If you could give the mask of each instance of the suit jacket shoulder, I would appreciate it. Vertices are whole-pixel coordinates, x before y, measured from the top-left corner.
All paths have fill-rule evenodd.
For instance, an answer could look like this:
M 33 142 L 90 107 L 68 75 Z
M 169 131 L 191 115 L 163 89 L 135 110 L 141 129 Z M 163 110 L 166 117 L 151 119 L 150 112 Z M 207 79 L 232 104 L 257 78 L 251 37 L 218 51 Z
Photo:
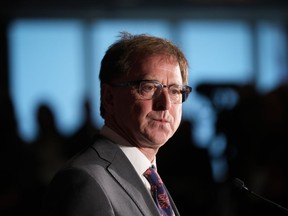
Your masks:
M 43 215 L 75 216 L 79 215 L 83 216 L 87 215 L 92 216 L 126 216 L 130 215 L 137 216 L 159 216 L 156 206 L 148 191 L 132 165 L 120 148 L 109 140 L 99 136 L 93 144 L 70 160 L 66 167 L 59 171 L 54 178 L 49 186 L 44 202 Z

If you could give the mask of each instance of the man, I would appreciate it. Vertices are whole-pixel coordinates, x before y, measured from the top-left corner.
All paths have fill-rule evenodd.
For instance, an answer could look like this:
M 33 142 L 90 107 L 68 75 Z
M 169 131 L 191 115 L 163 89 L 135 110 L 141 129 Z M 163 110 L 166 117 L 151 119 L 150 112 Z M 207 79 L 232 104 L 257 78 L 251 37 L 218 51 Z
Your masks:
M 182 104 L 187 98 L 192 89 L 188 85 L 188 63 L 181 50 L 167 40 L 147 35 L 133 35 L 126 33 L 122 33 L 122 37 L 109 47 L 101 63 L 100 75 L 101 87 L 101 115 L 106 123 L 95 139 L 94 143 L 73 158 L 64 169 L 57 174 L 50 184 L 44 204 L 44 215 L 78 216 L 143 216 L 180 215 L 171 197 L 166 189 L 158 186 L 163 186 L 161 180 L 157 180 L 157 187 L 148 177 L 152 174 L 155 178 L 154 169 L 147 169 L 152 166 L 156 169 L 156 156 L 157 152 L 175 132 L 180 124 L 182 112 Z M 161 195 L 157 194 L 159 188 Z

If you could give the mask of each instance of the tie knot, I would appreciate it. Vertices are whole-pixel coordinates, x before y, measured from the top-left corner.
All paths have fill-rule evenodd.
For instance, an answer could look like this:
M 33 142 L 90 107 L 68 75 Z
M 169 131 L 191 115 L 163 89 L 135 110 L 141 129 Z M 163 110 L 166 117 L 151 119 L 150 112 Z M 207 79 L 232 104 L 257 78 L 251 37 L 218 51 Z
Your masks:
M 149 167 L 144 173 L 144 177 L 149 181 L 151 185 L 156 185 L 158 186 L 163 184 L 163 183 L 155 168 L 153 167 Z

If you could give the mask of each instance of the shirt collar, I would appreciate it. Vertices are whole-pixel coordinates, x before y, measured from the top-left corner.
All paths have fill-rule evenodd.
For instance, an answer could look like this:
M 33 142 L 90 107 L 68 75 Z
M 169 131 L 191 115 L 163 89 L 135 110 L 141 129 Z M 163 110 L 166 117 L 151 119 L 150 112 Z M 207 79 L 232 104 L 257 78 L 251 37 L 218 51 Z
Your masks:
M 143 173 L 152 165 L 156 168 L 157 168 L 156 163 L 156 156 L 154 159 L 152 163 L 151 163 L 145 155 L 136 147 L 132 145 L 126 140 L 110 128 L 107 126 L 102 126 L 104 127 L 100 130 L 100 134 L 112 140 L 115 144 L 119 145 L 120 148 L 132 164 L 134 167 L 139 176 L 143 176 Z

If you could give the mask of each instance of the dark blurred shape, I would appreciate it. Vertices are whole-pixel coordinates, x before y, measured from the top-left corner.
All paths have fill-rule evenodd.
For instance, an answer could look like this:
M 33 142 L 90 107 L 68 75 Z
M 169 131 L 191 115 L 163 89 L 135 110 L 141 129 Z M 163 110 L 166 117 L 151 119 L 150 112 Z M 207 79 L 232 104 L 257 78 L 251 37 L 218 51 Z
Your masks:
M 287 131 L 288 125 L 288 88 L 287 84 L 283 84 L 274 90 L 266 94 L 259 94 L 254 85 L 244 85 L 240 86 L 226 84 L 224 85 L 213 85 L 205 84 L 197 89 L 201 94 L 213 101 L 216 89 L 231 88 L 237 93 L 238 100 L 234 107 L 226 108 L 213 103 L 215 111 L 217 112 L 216 134 L 224 134 L 227 139 L 226 157 L 229 165 L 228 182 L 232 179 L 236 177 L 243 179 L 259 194 L 284 206 L 288 206 L 288 160 L 287 156 L 288 146 L 288 135 Z M 234 211 L 239 215 L 282 215 L 269 206 L 265 206 L 258 200 L 249 199 L 246 194 L 240 194 L 231 189 L 231 195 L 227 197 L 235 205 Z
M 25 143 L 20 137 L 18 133 L 18 127 L 13 104 L 10 98 L 1 94 L 0 113 L 1 150 L 0 155 L 0 216 L 14 216 L 23 215 L 37 216 L 39 215 L 41 200 L 48 184 L 59 168 L 62 167 L 67 160 L 83 148 L 90 144 L 96 131 L 91 118 L 91 109 L 88 99 L 83 105 L 84 118 L 83 123 L 75 133 L 67 137 L 60 133 L 57 128 L 53 111 L 48 103 L 40 104 L 35 115 L 37 123 L 38 132 L 35 140 L 31 143 Z
M 1 95 L 0 100 L 0 129 L 1 138 L 0 146 L 1 148 L 0 155 L 0 214 L 1 216 L 16 215 L 20 215 L 26 207 L 24 203 L 27 199 L 27 192 L 33 185 L 33 177 L 34 173 L 30 169 L 32 163 L 31 156 L 29 152 L 26 148 L 26 143 L 19 137 L 18 132 L 18 128 L 13 104 L 10 98 L 6 96 Z
M 43 103 L 39 105 L 36 115 L 37 125 L 38 131 L 37 136 L 34 142 L 30 145 L 32 153 L 34 157 L 38 182 L 44 186 L 48 184 L 51 180 L 57 170 L 65 163 L 68 158 L 66 154 L 66 140 L 64 136 L 58 132 L 53 112 L 48 104 Z
M 178 208 L 182 215 L 194 215 L 217 216 L 217 204 L 216 185 L 214 182 L 211 170 L 210 160 L 207 149 L 201 149 L 195 146 L 195 144 L 192 138 L 192 123 L 187 121 L 182 121 L 180 127 L 174 135 L 157 154 L 157 162 L 160 174 L 163 180 L 169 189 Z
M 91 108 L 91 104 L 89 100 L 85 99 L 83 103 L 83 110 L 84 116 L 83 121 L 80 126 L 69 138 L 67 148 L 67 156 L 70 157 L 72 156 L 88 145 L 90 145 L 93 140 L 94 135 L 98 132 L 98 130 L 94 124 L 92 118 Z

